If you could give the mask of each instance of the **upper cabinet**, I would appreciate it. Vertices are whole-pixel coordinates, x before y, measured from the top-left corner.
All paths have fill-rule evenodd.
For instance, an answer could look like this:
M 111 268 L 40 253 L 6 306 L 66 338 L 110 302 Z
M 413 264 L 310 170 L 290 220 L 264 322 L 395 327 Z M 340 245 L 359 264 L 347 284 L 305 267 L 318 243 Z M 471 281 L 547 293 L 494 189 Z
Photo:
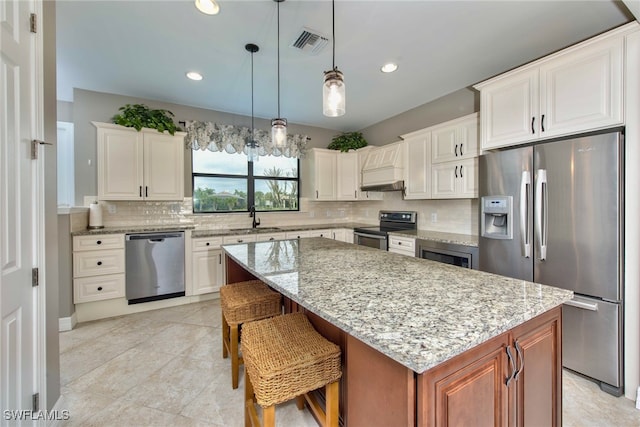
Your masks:
M 374 186 L 386 184 L 397 181 L 402 181 L 404 178 L 404 145 L 403 141 L 396 142 L 372 149 L 367 156 L 364 164 L 362 168 L 362 186 Z
M 403 135 L 404 143 L 405 159 L 406 159 L 404 176 L 405 186 L 405 199 L 427 199 L 431 198 L 431 175 L 430 171 L 431 159 L 431 132 L 427 129 Z
M 439 163 L 471 158 L 478 157 L 478 151 L 479 123 L 477 113 L 475 113 L 431 128 L 432 163 Z
M 620 30 L 607 33 L 571 47 L 552 55 L 474 86 L 481 94 L 481 149 L 486 150 L 619 125 L 624 122 L 623 101 L 623 68 L 624 36 Z
M 304 161 L 301 180 L 303 187 L 303 195 L 313 200 L 324 201 L 347 200 L 351 201 L 362 200 L 378 200 L 382 198 L 380 193 L 360 191 L 362 166 L 366 155 L 373 147 L 366 147 L 361 149 L 344 153 L 339 151 L 315 148 L 310 149 Z
M 98 200 L 182 200 L 184 192 L 184 133 L 178 132 L 174 135 L 159 132 L 153 129 L 144 129 L 139 132 L 132 128 L 106 123 L 93 122 L 97 129 L 97 146 Z

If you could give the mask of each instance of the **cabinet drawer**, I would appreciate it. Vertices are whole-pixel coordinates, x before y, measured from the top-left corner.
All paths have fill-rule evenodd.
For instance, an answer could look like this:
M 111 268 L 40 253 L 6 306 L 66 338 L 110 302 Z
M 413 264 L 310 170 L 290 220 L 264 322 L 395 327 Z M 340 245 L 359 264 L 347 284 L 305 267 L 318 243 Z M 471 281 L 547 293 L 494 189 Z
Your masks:
M 415 254 L 415 239 L 393 236 L 389 236 L 389 250 L 393 249 L 400 250 L 404 252 L 410 252 Z
M 309 231 L 292 231 L 286 233 L 286 239 L 295 239 L 311 237 Z
M 124 273 L 125 269 L 125 251 L 122 249 L 113 249 L 115 250 L 97 251 L 77 252 L 73 254 L 73 268 L 74 278 L 117 273 Z
M 227 236 L 223 237 L 223 244 L 244 243 L 251 242 L 255 242 L 256 240 L 256 236 L 254 235 L 238 235 L 234 236 Z
M 104 235 L 93 235 L 77 236 L 73 238 L 73 251 L 83 251 L 96 250 L 113 249 L 124 248 L 124 234 L 108 234 Z
M 214 249 L 218 249 L 221 245 L 223 241 L 223 237 L 209 237 L 205 238 L 198 238 L 192 239 L 192 251 L 200 251 Z
M 332 231 L 328 229 L 324 229 L 320 230 L 312 230 L 308 232 L 308 237 L 320 237 L 332 239 L 333 238 L 332 233 Z
M 268 241 L 283 240 L 287 237 L 285 233 L 276 233 L 272 234 L 259 234 L 255 237 L 257 242 Z
M 107 275 L 74 279 L 74 303 L 80 303 L 125 297 L 125 274 L 114 274 L 112 275 Z

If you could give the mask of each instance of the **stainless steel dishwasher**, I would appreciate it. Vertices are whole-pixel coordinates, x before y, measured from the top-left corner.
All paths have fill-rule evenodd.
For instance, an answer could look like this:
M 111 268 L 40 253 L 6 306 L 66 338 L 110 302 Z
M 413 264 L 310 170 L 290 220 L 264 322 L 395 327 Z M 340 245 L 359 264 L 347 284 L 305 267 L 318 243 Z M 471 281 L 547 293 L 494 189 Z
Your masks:
M 126 295 L 129 304 L 145 302 L 176 297 L 185 296 L 185 267 L 184 232 L 163 232 L 153 233 L 127 234 L 125 247 Z

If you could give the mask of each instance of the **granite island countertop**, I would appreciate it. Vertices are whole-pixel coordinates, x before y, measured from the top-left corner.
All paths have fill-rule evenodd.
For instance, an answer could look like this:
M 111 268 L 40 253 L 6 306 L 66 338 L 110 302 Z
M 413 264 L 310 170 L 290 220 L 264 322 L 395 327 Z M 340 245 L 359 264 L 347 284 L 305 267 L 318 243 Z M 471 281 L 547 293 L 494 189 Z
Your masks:
M 451 358 L 525 322 L 573 298 L 571 291 L 374 249 L 322 238 L 222 245 L 226 254 L 254 275 L 287 297 L 351 335 L 419 374 Z

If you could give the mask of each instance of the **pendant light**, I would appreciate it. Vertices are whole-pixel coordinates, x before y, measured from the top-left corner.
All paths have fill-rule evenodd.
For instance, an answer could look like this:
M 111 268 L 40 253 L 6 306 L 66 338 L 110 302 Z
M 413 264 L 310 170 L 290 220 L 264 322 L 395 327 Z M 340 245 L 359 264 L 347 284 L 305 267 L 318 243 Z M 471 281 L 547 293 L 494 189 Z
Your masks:
M 251 162 L 258 161 L 258 145 L 254 138 L 254 71 L 253 54 L 259 50 L 259 46 L 250 43 L 245 45 L 245 49 L 251 53 L 251 130 L 250 141 L 245 145 L 247 158 Z
M 287 138 L 287 120 L 280 117 L 280 17 L 279 4 L 285 0 L 274 0 L 277 4 L 277 84 L 278 88 L 277 101 L 277 118 L 271 120 L 272 132 L 272 141 L 274 145 L 279 148 L 282 148 L 286 146 Z
M 345 114 L 345 90 L 344 75 L 335 65 L 335 0 L 332 0 L 333 50 L 333 69 L 324 72 L 323 95 L 323 115 L 330 117 L 337 117 Z

